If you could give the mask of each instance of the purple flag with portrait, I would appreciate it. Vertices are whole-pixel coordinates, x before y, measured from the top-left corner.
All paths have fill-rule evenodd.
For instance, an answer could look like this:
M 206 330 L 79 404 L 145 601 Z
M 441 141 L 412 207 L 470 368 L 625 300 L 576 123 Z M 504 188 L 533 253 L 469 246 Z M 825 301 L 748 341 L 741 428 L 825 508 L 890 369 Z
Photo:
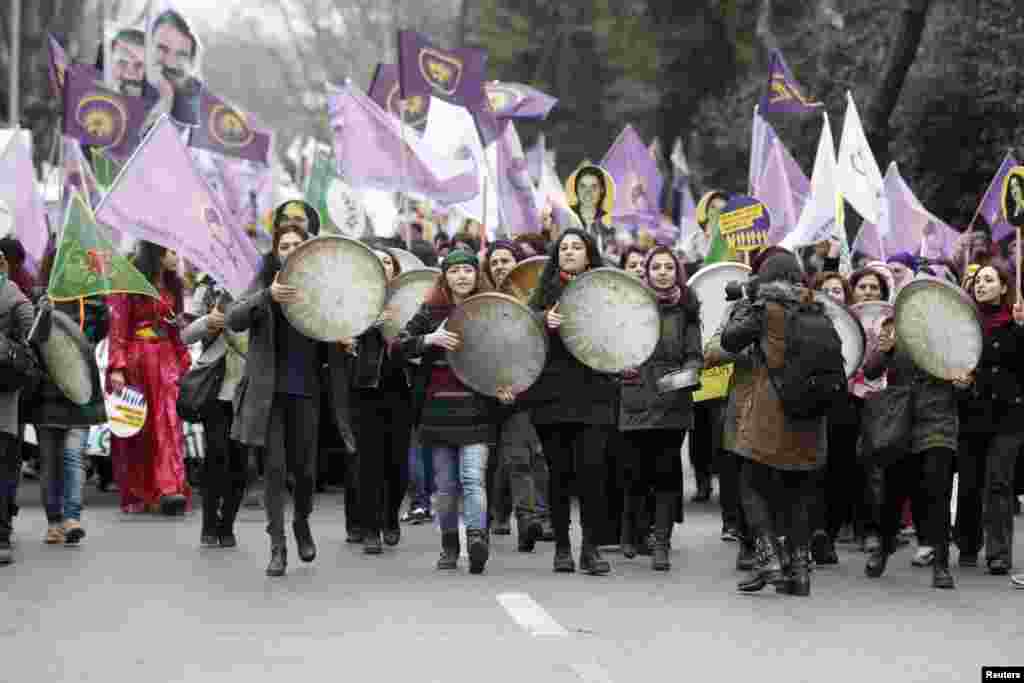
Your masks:
M 762 114 L 785 113 L 795 113 L 799 114 L 815 112 L 823 107 L 823 103 L 815 101 L 804 95 L 804 90 L 796 80 L 779 50 L 773 50 L 771 56 L 767 88 L 760 101 L 759 110 Z
M 479 170 L 472 159 L 443 159 L 420 140 L 402 134 L 397 121 L 354 87 L 332 88 L 328 98 L 329 121 L 334 133 L 334 146 L 339 174 L 346 183 L 357 189 L 372 189 L 413 194 L 447 204 L 469 201 L 479 193 Z
M 427 97 L 432 96 L 474 111 L 487 110 L 487 102 L 484 90 L 487 68 L 487 51 L 480 48 L 458 48 L 447 50 L 439 48 L 415 31 L 401 30 L 398 39 L 398 67 L 401 97 L 405 100 L 417 95 Z
M 661 196 L 663 181 L 656 162 L 635 130 L 631 125 L 627 125 L 609 149 L 600 164 L 614 178 L 616 189 L 614 218 L 627 222 L 653 222 L 660 226 L 660 212 L 658 203 Z
M 147 111 L 143 98 L 122 95 L 106 88 L 98 80 L 96 71 L 91 67 L 71 66 L 65 72 L 65 82 L 63 126 L 65 134 L 85 144 L 103 148 L 115 159 L 120 160 L 127 158 L 137 146 Z
M 199 125 L 191 130 L 190 139 L 190 146 L 208 150 L 226 156 L 235 157 L 264 164 L 268 163 L 271 136 L 269 132 L 258 129 L 252 117 L 240 109 L 226 102 L 204 88 L 200 96 L 200 108 Z
M 401 119 L 402 115 L 400 104 L 402 100 L 399 79 L 398 67 L 393 64 L 380 63 L 377 67 L 368 93 L 369 97 L 382 109 Z M 406 124 L 422 132 L 426 125 L 430 102 L 430 96 L 415 95 L 406 99 L 404 118 Z
M 211 275 L 237 298 L 246 290 L 256 273 L 260 259 L 259 254 L 232 214 L 210 189 L 196 168 L 191 155 L 174 124 L 166 115 L 158 120 L 95 210 L 97 220 L 134 237 L 176 250 L 185 260 Z
M 1002 193 L 1005 180 L 1007 175 L 1012 168 L 1019 165 L 1011 153 L 1007 154 L 981 201 L 979 212 L 991 228 L 993 240 L 997 242 L 1014 233 L 1015 228 L 1006 221 L 1002 214 Z
M 532 87 L 518 83 L 492 81 L 484 84 L 488 102 L 496 117 L 500 119 L 514 118 L 527 119 L 546 119 L 550 112 L 557 103 L 557 99 Z

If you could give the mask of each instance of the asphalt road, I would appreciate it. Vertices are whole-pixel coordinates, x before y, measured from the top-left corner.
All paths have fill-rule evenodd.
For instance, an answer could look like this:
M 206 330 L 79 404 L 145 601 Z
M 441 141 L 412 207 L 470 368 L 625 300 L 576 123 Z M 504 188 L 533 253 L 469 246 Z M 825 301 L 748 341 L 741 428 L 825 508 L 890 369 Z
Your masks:
M 535 555 L 517 554 L 513 537 L 495 537 L 486 574 L 469 576 L 464 559 L 457 574 L 434 571 L 440 535 L 432 525 L 404 526 L 402 543 L 376 557 L 363 556 L 359 546 L 346 545 L 340 496 L 320 495 L 312 523 L 320 554 L 312 565 L 298 562 L 291 538 L 289 575 L 273 580 L 263 574 L 269 552 L 262 510 L 243 509 L 238 527 L 239 549 L 200 550 L 198 513 L 176 520 L 120 515 L 114 497 L 88 490 L 87 537 L 80 548 L 43 546 L 44 522 L 35 483 L 23 483 L 25 507 L 16 522 L 16 564 L 0 569 L 0 680 L 22 683 L 65 681 L 143 682 L 228 680 L 246 682 L 344 680 L 498 683 L 676 681 L 871 681 L 980 681 L 982 665 L 1024 665 L 1024 593 L 978 569 L 955 569 L 958 591 L 930 589 L 930 570 L 910 567 L 911 547 L 895 555 L 884 578 L 872 581 L 863 575 L 863 555 L 842 547 L 840 566 L 814 572 L 811 598 L 735 592 L 734 544 L 720 542 L 717 506 L 688 504 L 686 524 L 676 527 L 671 573 L 653 573 L 645 556 L 629 560 L 610 552 L 614 572 L 605 578 L 552 573 L 552 544 L 539 544 Z M 1018 529 L 1016 557 L 1024 551 Z

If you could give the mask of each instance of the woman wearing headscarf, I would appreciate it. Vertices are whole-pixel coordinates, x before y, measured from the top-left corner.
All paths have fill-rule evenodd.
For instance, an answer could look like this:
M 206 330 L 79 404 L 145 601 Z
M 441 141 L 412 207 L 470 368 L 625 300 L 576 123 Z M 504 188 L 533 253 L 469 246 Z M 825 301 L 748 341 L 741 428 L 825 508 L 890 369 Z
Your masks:
M 974 373 L 963 404 L 960 449 L 957 455 L 957 467 L 959 474 L 957 514 L 957 539 L 960 567 L 977 566 L 979 552 L 984 542 L 988 572 L 994 575 L 1007 575 L 1012 567 L 1014 507 L 1014 470 L 1019 452 L 1024 440 L 1024 306 L 1013 301 L 1011 281 L 1006 271 L 992 264 L 980 269 L 973 279 L 971 294 L 982 316 L 984 343 L 980 362 Z
M 111 457 L 120 494 L 122 511 L 133 513 L 158 510 L 167 515 L 182 515 L 191 502 L 191 489 L 187 480 L 184 462 L 184 437 L 176 406 L 179 380 L 191 366 L 191 357 L 180 335 L 178 321 L 183 311 L 183 285 L 177 274 L 178 256 L 174 251 L 152 243 L 139 242 L 135 265 L 160 294 L 159 300 L 140 295 L 118 294 L 108 297 L 110 323 L 107 376 L 107 389 L 115 393 L 127 386 L 139 389 L 146 400 L 147 412 L 145 424 L 139 433 L 129 438 L 111 437 Z
M 266 255 L 259 273 L 243 296 L 229 306 L 226 317 L 227 327 L 235 333 L 249 332 L 250 341 L 245 376 L 236 394 L 231 437 L 248 446 L 265 448 L 265 506 L 268 520 L 267 531 L 270 538 L 270 560 L 266 569 L 267 576 L 283 576 L 288 566 L 284 522 L 284 501 L 287 473 L 294 477 L 293 506 L 293 529 L 299 557 L 303 562 L 312 562 L 318 554 L 309 523 L 314 498 L 321 409 L 321 369 L 326 359 L 328 367 L 327 378 L 335 421 L 349 451 L 356 450 L 348 415 L 348 379 L 343 344 L 325 344 L 304 336 L 293 327 L 284 314 L 281 306 L 298 301 L 303 294 L 294 287 L 279 282 L 279 274 L 286 260 L 308 237 L 308 233 L 298 225 L 287 222 L 275 226 L 271 252 Z
M 587 270 L 603 265 L 601 255 L 595 242 L 582 230 L 572 228 L 563 231 L 552 248 L 538 287 L 530 301 L 530 307 L 542 315 L 549 334 L 549 350 L 546 365 L 538 381 L 520 398 L 529 407 L 549 465 L 550 479 L 550 504 L 556 544 L 553 564 L 555 572 L 575 572 L 569 535 L 570 497 L 574 470 L 581 500 L 581 521 L 583 540 L 580 555 L 580 569 L 590 574 L 604 574 L 610 571 L 610 564 L 600 555 L 597 536 L 608 517 L 604 489 L 608 477 L 605 450 L 617 423 L 618 385 L 614 377 L 601 374 L 580 363 L 567 349 L 558 332 L 564 318 L 558 311 L 558 301 L 568 283 Z
M 437 496 L 436 508 L 442 535 L 442 551 L 436 566 L 438 570 L 456 570 L 460 549 L 458 511 L 460 492 L 467 539 L 471 574 L 481 574 L 490 555 L 487 525 L 486 468 L 490 450 L 495 442 L 496 418 L 494 400 L 476 393 L 459 380 L 446 360 L 446 352 L 458 350 L 462 339 L 445 328 L 446 321 L 458 305 L 486 288 L 476 255 L 457 248 L 445 257 L 436 283 L 418 312 L 392 345 L 399 360 L 422 359 L 413 379 L 413 423 L 418 429 L 421 443 L 433 449 Z M 510 404 L 515 398 L 502 390 L 500 400 Z
M 364 554 L 380 554 L 382 550 L 381 539 L 387 546 L 396 546 L 400 540 L 399 508 L 408 486 L 408 454 L 412 426 L 409 384 L 404 365 L 390 352 L 380 326 L 395 313 L 386 308 L 376 324 L 357 338 L 351 352 L 355 355 L 352 376 L 351 412 L 359 459 L 358 469 L 360 519 Z M 376 247 L 375 251 L 383 266 L 388 282 L 401 275 L 401 265 L 396 255 L 387 247 Z
M 618 428 L 624 432 L 629 449 L 618 456 L 631 459 L 630 480 L 623 483 L 628 509 L 638 509 L 645 504 L 648 493 L 655 492 L 655 526 L 651 568 L 660 572 L 670 569 L 669 543 L 682 495 L 683 478 L 680 452 L 686 431 L 692 427 L 692 395 L 689 391 L 659 392 L 657 384 L 666 374 L 680 370 L 701 371 L 704 362 L 701 348 L 700 305 L 695 295 L 686 288 L 680 263 L 669 248 L 660 246 L 649 251 L 644 262 L 644 282 L 655 292 L 660 310 L 661 328 L 658 344 L 650 358 L 641 366 L 624 378 Z

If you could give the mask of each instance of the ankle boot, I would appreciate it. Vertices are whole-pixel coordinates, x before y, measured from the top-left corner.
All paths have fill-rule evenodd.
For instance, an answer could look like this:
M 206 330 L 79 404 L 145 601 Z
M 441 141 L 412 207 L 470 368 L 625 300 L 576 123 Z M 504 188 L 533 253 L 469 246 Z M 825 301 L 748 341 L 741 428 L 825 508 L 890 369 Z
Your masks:
M 671 567 L 669 555 L 669 542 L 671 535 L 671 529 L 656 528 L 654 535 L 655 540 L 652 554 L 651 567 L 653 571 L 668 571 Z
M 232 487 L 222 501 L 220 524 L 218 531 L 219 544 L 223 548 L 232 548 L 237 546 L 237 540 L 234 533 L 234 524 L 245 494 L 245 488 L 244 483 Z
M 777 539 L 770 535 L 765 535 L 757 539 L 757 564 L 749 576 L 738 583 L 738 590 L 745 592 L 754 592 L 762 590 L 768 584 L 778 584 L 784 581 L 779 555 L 779 545 Z
M 638 555 L 645 556 L 651 555 L 652 551 L 650 540 L 650 517 L 647 507 L 647 500 L 641 497 L 636 500 L 634 511 L 634 524 L 632 528 L 632 539 Z
M 574 573 L 576 569 L 572 554 L 571 546 L 567 545 L 560 545 L 556 544 L 553 565 L 553 570 L 558 573 Z
M 942 542 L 935 549 L 934 560 L 932 565 L 933 573 L 932 584 L 934 588 L 945 589 L 955 589 L 955 582 L 949 570 L 949 547 L 948 542 Z
M 787 537 L 778 537 L 778 549 L 779 563 L 782 571 L 783 579 L 781 583 L 775 584 L 775 589 L 777 593 L 790 593 L 793 567 L 794 556 Z
M 219 540 L 218 531 L 220 523 L 219 507 L 220 509 L 221 496 L 210 492 L 204 494 L 202 502 L 202 523 L 200 545 L 205 548 L 219 546 Z
M 271 556 L 270 561 L 266 569 L 266 575 L 276 577 L 285 575 L 287 564 L 287 553 L 285 544 L 271 545 Z
M 312 562 L 316 557 L 317 550 L 314 541 L 309 524 L 308 519 L 298 519 L 293 522 L 293 531 L 296 539 L 300 560 L 307 563 Z
M 865 552 L 867 555 L 867 561 L 865 567 L 865 574 L 871 578 L 880 578 L 885 571 L 889 554 L 882 539 L 876 535 L 868 535 L 865 540 Z
M 756 548 L 754 543 L 749 539 L 745 538 L 741 538 L 739 545 L 735 567 L 739 571 L 752 571 L 755 567 L 757 563 Z
M 790 571 L 788 577 L 787 593 L 791 595 L 805 597 L 810 595 L 810 583 L 811 561 L 810 549 L 806 546 L 798 546 L 793 552 Z
M 458 531 L 442 531 L 442 548 L 440 557 L 437 562 L 436 567 L 439 570 L 453 570 L 457 568 L 457 562 L 460 551 L 460 540 Z
M 594 541 L 594 534 L 585 529 L 583 542 L 581 546 L 580 561 L 579 559 L 580 570 L 591 575 L 600 575 L 607 574 L 610 570 L 610 565 L 601 555 L 597 545 Z
M 376 531 L 365 530 L 363 538 L 363 553 L 365 554 L 378 555 L 382 553 L 382 549 L 381 534 Z
M 521 515 L 517 517 L 517 546 L 518 552 L 530 553 L 534 551 L 536 544 L 543 536 L 543 527 L 541 523 L 538 519 Z
M 656 493 L 654 545 L 651 566 L 654 571 L 668 571 L 671 567 L 669 556 L 670 542 L 675 520 L 675 514 L 678 503 L 678 496 L 673 493 Z
M 633 527 L 634 517 L 634 512 L 637 505 L 635 496 L 625 495 L 623 502 L 623 511 L 621 517 L 620 546 L 623 556 L 630 559 L 634 558 L 638 552 L 634 541 L 637 530 Z
M 467 531 L 467 549 L 470 565 L 469 570 L 471 574 L 481 574 L 484 570 L 487 561 L 489 557 L 489 532 L 485 530 L 477 530 L 471 529 Z

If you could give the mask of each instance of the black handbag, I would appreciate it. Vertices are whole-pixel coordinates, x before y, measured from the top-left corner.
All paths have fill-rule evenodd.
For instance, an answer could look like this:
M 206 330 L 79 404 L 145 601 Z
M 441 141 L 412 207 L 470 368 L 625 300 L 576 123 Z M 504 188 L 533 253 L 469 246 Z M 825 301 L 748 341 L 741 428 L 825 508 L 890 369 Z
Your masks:
M 861 458 L 867 464 L 883 466 L 897 461 L 907 454 L 911 445 L 913 419 L 912 388 L 908 386 L 890 386 L 884 390 L 865 398 L 862 416 L 862 445 Z
M 194 365 L 179 381 L 179 394 L 176 404 L 177 413 L 181 419 L 187 422 L 197 423 L 202 422 L 216 402 L 226 373 L 226 353 L 217 360 L 211 363 Z
M 44 374 L 41 364 L 35 352 L 30 345 L 4 334 L 0 333 L 0 392 L 7 393 L 21 390 L 27 395 L 35 392 L 41 384 Z

